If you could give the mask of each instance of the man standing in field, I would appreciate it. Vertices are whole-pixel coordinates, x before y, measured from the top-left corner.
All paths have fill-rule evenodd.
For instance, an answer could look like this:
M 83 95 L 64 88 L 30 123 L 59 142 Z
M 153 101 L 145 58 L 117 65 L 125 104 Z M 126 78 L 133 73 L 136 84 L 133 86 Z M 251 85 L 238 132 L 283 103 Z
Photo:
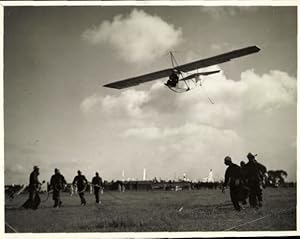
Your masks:
M 77 171 L 78 174 L 74 179 L 72 184 L 77 187 L 78 192 L 81 202 L 81 204 L 82 206 L 86 205 L 86 201 L 84 197 L 84 193 L 86 189 L 88 182 L 85 176 L 83 175 L 82 174 L 80 170 Z
M 22 206 L 27 209 L 30 208 L 35 210 L 36 209 L 37 209 L 41 201 L 39 195 L 39 190 L 41 183 L 40 183 L 38 178 L 39 174 L 39 170 L 38 166 L 34 166 L 29 178 L 29 197 L 28 199 Z
M 50 187 L 53 191 L 53 194 L 54 206 L 52 207 L 56 208 L 61 207 L 62 202 L 60 198 L 60 191 L 64 188 L 67 183 L 63 175 L 60 173 L 59 169 L 55 168 L 54 172 L 56 173 L 51 177 L 50 183 Z
M 228 184 L 230 188 L 230 194 L 231 200 L 235 209 L 235 210 L 240 211 L 241 209 L 240 205 L 239 204 L 239 198 L 241 179 L 241 170 L 239 166 L 233 163 L 230 156 L 226 156 L 224 160 L 224 164 L 229 167 L 226 169 L 225 176 L 225 180 L 223 186 L 224 187 L 226 187 Z
M 248 153 L 247 158 L 248 158 L 248 162 L 245 166 L 246 178 L 249 189 L 250 190 L 249 201 L 251 207 L 261 207 L 262 205 L 262 189 L 264 177 L 267 170 L 265 166 L 257 162 L 255 158 L 255 155 Z
M 249 189 L 247 185 L 246 172 L 245 167 L 246 163 L 243 161 L 240 162 L 241 174 L 241 181 L 240 196 L 240 200 L 244 206 L 245 205 L 247 204 L 247 199 L 249 196 Z
M 96 201 L 97 204 L 101 204 L 101 201 L 99 199 L 99 192 L 102 187 L 103 189 L 103 182 L 101 177 L 99 177 L 99 173 L 97 172 L 96 171 L 96 175 L 97 176 L 93 177 L 92 182 L 93 187 Z

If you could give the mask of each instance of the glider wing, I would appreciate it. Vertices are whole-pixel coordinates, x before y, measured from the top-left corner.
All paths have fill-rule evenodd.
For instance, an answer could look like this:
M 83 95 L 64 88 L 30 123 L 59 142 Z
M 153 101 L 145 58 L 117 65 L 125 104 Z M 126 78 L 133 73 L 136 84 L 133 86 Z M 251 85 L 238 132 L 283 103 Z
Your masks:
M 177 70 L 185 72 L 191 71 L 197 69 L 202 68 L 227 62 L 235 58 L 241 57 L 246 55 L 255 53 L 261 50 L 256 46 L 251 46 L 249 47 L 244 48 L 237 50 L 236 50 L 219 55 L 212 57 L 200 60 L 190 63 L 182 65 L 175 67 Z
M 170 76 L 174 70 L 174 69 L 179 71 L 186 72 L 201 68 L 223 63 L 231 60 L 232 59 L 240 57 L 260 51 L 260 49 L 256 46 L 251 46 L 249 47 L 243 48 L 212 57 L 200 60 L 182 65 L 177 66 L 174 68 L 165 69 L 163 70 L 134 77 L 119 81 L 114 82 L 104 85 L 104 87 L 114 88 L 117 89 L 121 89 L 130 87 L 134 86 L 150 81 Z

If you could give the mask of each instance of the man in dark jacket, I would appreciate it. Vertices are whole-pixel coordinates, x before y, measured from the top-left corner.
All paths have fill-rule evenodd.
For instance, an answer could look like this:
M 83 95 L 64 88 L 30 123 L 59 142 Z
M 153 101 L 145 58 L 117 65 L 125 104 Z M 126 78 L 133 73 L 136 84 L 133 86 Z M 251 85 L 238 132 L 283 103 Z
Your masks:
M 244 206 L 245 205 L 247 204 L 247 199 L 249 196 L 249 189 L 247 185 L 246 171 L 245 168 L 246 163 L 243 161 L 240 162 L 241 173 L 241 177 L 240 200 Z
M 86 201 L 84 197 L 84 193 L 86 189 L 88 182 L 85 176 L 83 175 L 82 174 L 80 170 L 77 171 L 78 174 L 74 179 L 72 184 L 77 187 L 77 191 L 79 195 L 81 201 L 81 205 L 86 205 Z
M 53 191 L 53 195 L 54 205 L 53 207 L 56 208 L 60 207 L 62 203 L 60 196 L 60 191 L 64 188 L 67 183 L 64 177 L 60 172 L 59 169 L 55 168 L 54 172 L 56 173 L 51 177 L 50 183 L 50 187 Z
M 247 182 L 250 192 L 249 198 L 249 202 L 251 207 L 257 207 L 257 206 L 261 207 L 263 198 L 262 197 L 262 187 L 265 173 L 267 171 L 265 166 L 257 162 L 254 155 L 250 153 L 247 156 L 248 160 L 249 160 L 247 164 L 245 165 L 245 169 Z
M 35 210 L 36 209 L 37 209 L 41 201 L 39 195 L 39 189 L 41 185 L 38 178 L 39 174 L 39 170 L 38 166 L 34 166 L 29 178 L 29 197 L 27 201 L 23 204 L 23 207 L 27 209 L 30 208 Z
M 233 163 L 232 162 L 231 158 L 232 157 L 226 156 L 224 160 L 224 164 L 228 166 L 225 173 L 225 180 L 223 186 L 224 187 L 226 187 L 228 184 L 230 188 L 230 194 L 231 200 L 235 209 L 235 210 L 240 211 L 241 209 L 240 205 L 239 204 L 239 198 L 241 179 L 241 170 L 239 166 Z
M 99 177 L 99 173 L 97 172 L 96 171 L 96 175 L 97 176 L 93 177 L 92 182 L 93 187 L 96 201 L 97 204 L 101 204 L 101 201 L 99 199 L 99 192 L 102 187 L 103 189 L 103 182 L 101 177 Z

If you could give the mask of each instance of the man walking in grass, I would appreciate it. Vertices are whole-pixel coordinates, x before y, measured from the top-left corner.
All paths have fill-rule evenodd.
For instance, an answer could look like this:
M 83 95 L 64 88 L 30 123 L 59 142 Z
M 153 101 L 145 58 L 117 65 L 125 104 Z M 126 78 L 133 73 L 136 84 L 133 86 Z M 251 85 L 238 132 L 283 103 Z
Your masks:
M 52 207 L 56 208 L 61 207 L 62 203 L 60 196 L 60 193 L 63 188 L 64 190 L 64 188 L 67 183 L 64 177 L 60 172 L 59 169 L 55 168 L 54 172 L 56 173 L 51 177 L 50 184 L 50 186 L 53 191 L 53 194 L 54 206 Z
M 229 167 L 226 169 L 225 176 L 225 180 L 223 186 L 224 189 L 228 184 L 230 188 L 230 194 L 231 200 L 235 209 L 235 210 L 240 211 L 241 209 L 239 202 L 240 198 L 239 197 L 241 182 L 241 170 L 239 166 L 233 163 L 230 156 L 226 156 L 224 160 L 224 164 Z
M 84 193 L 86 189 L 88 182 L 85 176 L 83 175 L 82 174 L 80 170 L 77 171 L 78 175 L 76 176 L 75 176 L 72 184 L 77 187 L 78 192 L 81 202 L 81 206 L 82 206 L 86 205 L 86 201 L 84 197 Z
M 29 197 L 27 201 L 23 204 L 23 207 L 27 209 L 29 208 L 34 210 L 37 209 L 41 201 L 40 198 L 39 193 L 39 189 L 41 185 L 41 184 L 38 178 L 39 174 L 39 168 L 38 166 L 34 166 L 29 178 Z
M 97 172 L 96 171 L 96 176 L 93 177 L 92 182 L 93 187 L 96 201 L 97 204 L 101 204 L 101 201 L 99 199 L 99 192 L 102 187 L 103 189 L 103 182 L 101 177 L 99 177 L 99 173 Z
M 256 155 L 251 154 L 250 152 L 247 156 L 247 157 L 249 161 L 248 162 L 245 166 L 246 176 L 247 183 L 250 191 L 249 200 L 250 206 L 255 208 L 258 207 L 262 207 L 262 203 L 263 199 L 262 194 L 262 189 L 264 177 L 267 171 L 266 167 L 263 165 L 257 162 L 255 158 Z

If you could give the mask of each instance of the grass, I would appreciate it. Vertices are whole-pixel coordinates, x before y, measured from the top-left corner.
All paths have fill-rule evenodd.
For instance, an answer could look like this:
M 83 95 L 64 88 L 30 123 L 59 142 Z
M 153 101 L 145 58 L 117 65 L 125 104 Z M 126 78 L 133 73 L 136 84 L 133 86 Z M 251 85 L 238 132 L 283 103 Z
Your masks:
M 231 204 L 228 191 L 224 194 L 219 190 L 213 190 L 169 191 L 154 191 L 144 192 L 128 191 L 124 193 L 114 192 L 105 192 L 101 197 L 102 205 L 95 204 L 93 195 L 86 194 L 87 206 L 81 208 L 79 197 L 75 195 L 72 197 L 66 194 L 62 194 L 63 207 L 59 209 L 52 208 L 53 203 L 51 195 L 47 201 L 42 202 L 38 210 L 26 210 L 19 207 L 27 199 L 27 195 L 21 195 L 12 200 L 6 200 L 5 211 L 5 221 L 19 232 L 138 232 L 167 231 L 171 232 L 182 231 L 223 231 L 227 229 L 239 231 L 265 231 L 296 230 L 296 188 L 267 188 L 264 192 L 264 206 L 259 210 L 248 208 L 240 212 L 234 211 Z M 13 232 L 7 226 L 5 232 Z M 45 201 L 46 195 L 40 195 Z

